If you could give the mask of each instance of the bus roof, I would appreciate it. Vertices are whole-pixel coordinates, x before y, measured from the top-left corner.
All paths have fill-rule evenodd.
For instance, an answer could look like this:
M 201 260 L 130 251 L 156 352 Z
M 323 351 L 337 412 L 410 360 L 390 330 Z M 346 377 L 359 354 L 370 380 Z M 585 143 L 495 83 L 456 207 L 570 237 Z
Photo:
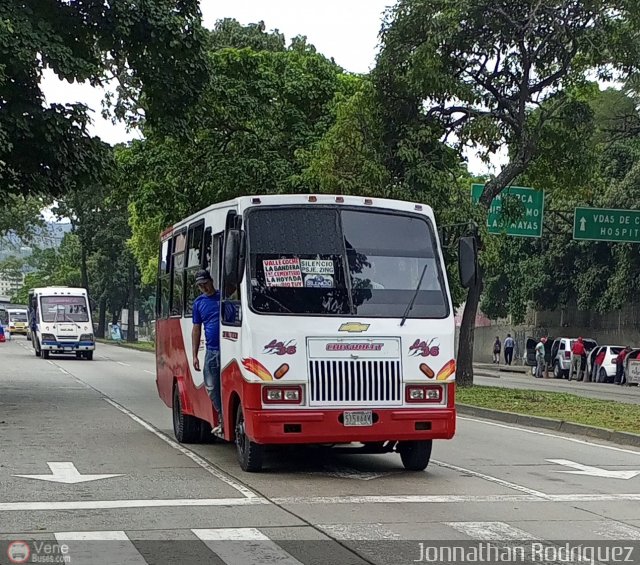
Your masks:
M 54 295 L 60 294 L 61 295 L 65 294 L 68 295 L 86 295 L 88 291 L 84 288 L 78 287 L 50 287 L 44 287 L 34 288 L 30 289 L 29 294 L 42 294 L 46 293 Z
M 431 207 L 425 204 L 392 199 L 345 195 L 319 194 L 275 194 L 273 195 L 263 195 L 245 196 L 214 204 L 191 215 L 163 231 L 163 236 L 190 223 L 208 212 L 227 208 L 232 209 L 236 208 L 241 213 L 248 208 L 252 207 L 280 205 L 331 205 L 356 206 L 366 208 L 386 209 L 410 212 L 425 213 L 430 216 L 434 215 Z

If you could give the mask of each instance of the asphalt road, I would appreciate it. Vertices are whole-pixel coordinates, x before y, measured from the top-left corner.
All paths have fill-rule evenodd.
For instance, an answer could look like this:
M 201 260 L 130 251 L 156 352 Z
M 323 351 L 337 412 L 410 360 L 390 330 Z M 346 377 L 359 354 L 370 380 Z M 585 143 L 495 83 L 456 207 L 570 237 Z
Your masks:
M 397 455 L 351 455 L 316 449 L 280 449 L 270 452 L 263 474 L 243 474 L 236 462 L 232 444 L 181 446 L 173 440 L 170 410 L 157 398 L 153 355 L 100 344 L 94 362 L 56 356 L 48 361 L 34 357 L 27 341 L 0 344 L 0 563 L 21 562 L 23 552 L 31 552 L 27 562 L 49 562 L 129 564 L 203 563 L 228 564 L 393 564 L 421 562 L 453 563 L 451 551 L 485 551 L 497 561 L 490 551 L 522 551 L 526 562 L 573 563 L 562 558 L 564 543 L 582 553 L 599 542 L 631 559 L 619 562 L 640 563 L 640 451 L 568 436 L 460 416 L 455 439 L 435 443 L 432 462 L 425 472 L 405 473 Z M 51 482 L 49 475 L 68 482 Z

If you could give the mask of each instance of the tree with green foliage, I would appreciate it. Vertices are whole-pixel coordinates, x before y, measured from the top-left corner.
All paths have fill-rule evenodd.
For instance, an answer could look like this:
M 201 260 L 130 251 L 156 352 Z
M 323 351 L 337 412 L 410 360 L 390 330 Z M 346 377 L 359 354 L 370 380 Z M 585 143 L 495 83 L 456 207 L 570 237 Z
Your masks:
M 389 98 L 399 98 L 399 104 L 419 112 L 442 128 L 443 139 L 460 151 L 468 145 L 479 147 L 486 161 L 502 147 L 509 147 L 509 162 L 485 184 L 480 203 L 486 214 L 494 198 L 523 174 L 540 155 L 540 143 L 545 125 L 560 118 L 572 99 L 569 92 L 585 83 L 587 73 L 595 71 L 600 78 L 610 78 L 613 69 L 626 73 L 634 70 L 638 57 L 636 36 L 638 28 L 637 11 L 626 1 L 529 0 L 515 3 L 507 0 L 401 0 L 388 12 L 382 31 L 382 49 L 378 59 L 378 73 L 386 79 L 379 82 Z M 473 384 L 473 330 L 483 285 L 482 269 L 478 282 L 468 292 L 460 331 L 457 378 L 461 386 Z
M 192 129 L 189 139 L 159 138 L 148 128 L 146 140 L 133 142 L 118 158 L 123 193 L 129 196 L 133 249 L 145 283 L 156 279 L 159 231 L 180 219 L 214 203 L 247 194 L 307 191 L 301 177 L 304 165 L 298 155 L 320 139 L 332 124 L 331 108 L 337 91 L 347 87 L 342 69 L 318 53 L 302 38 L 297 38 L 283 50 L 279 34 L 265 35 L 261 28 L 253 26 L 243 27 L 228 21 L 212 32 L 210 43 L 215 46 L 209 53 L 209 83 L 198 103 L 192 108 L 190 125 Z
M 88 109 L 82 104 L 46 104 L 40 85 L 44 69 L 51 69 L 61 80 L 87 82 L 94 86 L 117 83 L 117 97 L 112 101 L 112 115 L 132 125 L 139 124 L 141 117 L 158 132 L 179 132 L 183 130 L 185 112 L 198 97 L 207 79 L 207 69 L 204 58 L 204 31 L 201 25 L 198 0 L 149 0 L 145 2 L 86 0 L 69 2 L 0 2 L 0 195 L 4 202 L 8 195 L 60 196 L 77 183 L 86 184 L 102 177 L 110 153 L 101 141 L 87 134 Z

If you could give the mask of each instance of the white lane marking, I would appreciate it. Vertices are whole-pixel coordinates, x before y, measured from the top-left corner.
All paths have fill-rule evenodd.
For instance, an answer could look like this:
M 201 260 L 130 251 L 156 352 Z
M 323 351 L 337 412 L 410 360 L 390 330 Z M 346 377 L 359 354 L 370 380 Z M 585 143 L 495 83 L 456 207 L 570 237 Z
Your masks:
M 59 366 L 58 367 L 59 371 L 63 373 L 64 374 L 69 374 L 66 370 Z
M 92 531 L 87 532 L 73 532 L 55 533 L 57 542 L 67 546 L 69 563 L 81 563 L 85 565 L 99 565 L 105 562 L 105 555 L 108 555 L 108 562 L 114 565 L 143 565 L 147 563 L 132 541 L 128 537 L 124 531 Z M 85 542 L 107 542 L 102 544 Z
M 132 366 L 128 364 L 120 361 L 117 361 L 118 364 L 124 366 L 129 367 Z
M 143 371 L 149 374 L 154 375 L 155 375 L 155 372 L 147 370 L 145 370 Z
M 48 363 L 53 366 L 57 366 L 56 367 L 58 366 L 50 360 L 47 360 L 47 364 Z
M 541 538 L 536 537 L 523 530 L 514 527 L 503 522 L 446 522 L 444 523 L 457 531 L 475 540 L 488 541 L 530 540 L 540 540 Z
M 594 531 L 596 534 L 612 540 L 631 540 L 635 541 L 640 540 L 640 530 L 629 525 L 611 520 L 608 520 L 598 526 L 600 527 Z
M 572 468 L 574 471 L 553 471 L 559 473 L 564 473 L 591 476 L 595 477 L 628 480 L 640 475 L 640 470 L 609 470 L 597 467 L 585 465 L 573 461 L 562 459 L 547 459 L 547 461 L 555 464 Z
M 12 475 L 18 477 L 67 484 L 75 484 L 123 476 L 122 474 L 92 474 L 82 475 L 72 462 L 46 462 L 51 471 L 50 475 Z
M 397 540 L 401 539 L 399 534 L 388 529 L 384 524 L 378 523 L 371 523 L 367 524 L 320 524 L 316 526 L 331 537 L 338 540 L 345 541 L 366 541 L 389 540 Z
M 230 507 L 251 505 L 270 504 L 265 498 L 224 498 L 202 499 L 160 499 L 134 500 L 58 501 L 0 503 L 0 512 L 18 511 L 96 510 L 132 508 L 188 507 L 207 507 L 226 506 Z
M 249 563 L 267 563 L 277 565 L 302 565 L 300 562 L 258 530 L 254 528 L 228 528 L 230 529 L 207 530 L 191 530 L 200 539 L 227 565 L 245 565 Z
M 577 502 L 630 501 L 640 501 L 640 493 L 632 493 L 630 494 L 569 494 L 557 495 L 549 494 L 544 497 L 529 495 L 402 495 L 376 496 L 348 496 L 326 497 L 279 497 L 270 499 L 272 503 L 280 505 L 346 504 L 405 504 L 409 503 L 432 504 L 488 503 L 538 502 L 536 503 Z
M 219 529 L 193 529 L 191 530 L 197 537 L 203 541 L 252 541 L 261 540 L 259 541 L 269 540 L 270 538 L 255 528 L 221 528 Z
M 454 465 L 439 461 L 431 460 L 435 465 L 467 474 L 517 491 L 544 498 L 549 496 L 542 492 L 495 477 Z
M 83 532 L 67 532 L 55 533 L 56 541 L 113 541 L 115 540 L 124 541 L 130 540 L 124 531 L 87 531 Z
M 259 495 L 233 478 L 220 470 L 204 459 L 189 450 L 160 432 L 150 424 L 137 416 L 125 407 L 114 401 L 108 398 L 104 400 L 142 426 L 157 437 L 193 461 L 201 467 L 217 478 L 242 494 L 249 499 L 254 498 L 259 498 Z
M 579 439 L 540 431 L 524 428 L 517 425 L 507 425 L 480 419 L 458 416 L 458 420 L 464 420 L 502 428 L 510 430 L 515 430 L 534 435 L 539 435 L 545 437 L 550 437 L 592 447 L 600 448 L 640 456 L 640 451 L 601 444 Z

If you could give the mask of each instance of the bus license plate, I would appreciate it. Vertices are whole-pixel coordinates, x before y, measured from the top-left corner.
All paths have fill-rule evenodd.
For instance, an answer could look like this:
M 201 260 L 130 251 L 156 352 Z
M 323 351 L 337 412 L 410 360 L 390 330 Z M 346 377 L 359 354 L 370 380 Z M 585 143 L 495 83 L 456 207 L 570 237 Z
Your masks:
M 372 411 L 368 410 L 364 410 L 360 411 L 350 411 L 344 412 L 344 426 L 350 426 L 348 427 L 359 426 L 372 426 Z

